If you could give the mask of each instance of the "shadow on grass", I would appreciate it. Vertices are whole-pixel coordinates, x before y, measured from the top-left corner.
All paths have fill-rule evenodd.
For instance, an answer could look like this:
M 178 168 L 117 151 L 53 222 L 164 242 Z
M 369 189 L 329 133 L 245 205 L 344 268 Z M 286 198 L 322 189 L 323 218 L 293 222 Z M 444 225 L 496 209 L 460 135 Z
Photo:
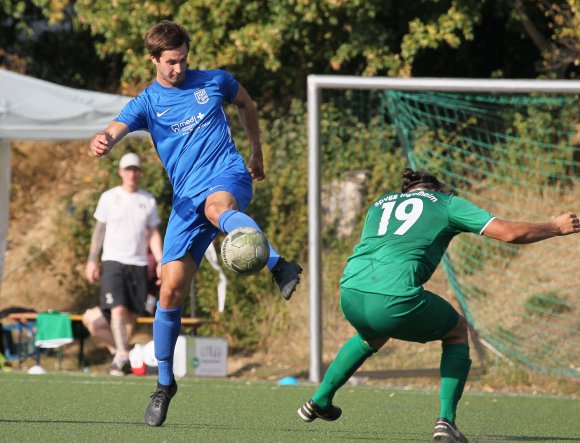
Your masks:
M 363 432 L 357 431 L 355 436 L 351 430 L 319 428 L 302 429 L 290 428 L 276 428 L 276 431 L 289 434 L 304 433 L 310 435 L 320 433 L 326 437 L 333 436 L 337 439 L 346 439 L 353 441 L 383 439 L 384 435 L 378 435 L 374 432 Z M 133 426 L 138 428 L 149 427 L 144 422 L 126 421 L 76 420 L 38 419 L 0 419 L 0 423 L 23 424 L 77 424 L 82 425 L 93 424 Z M 548 442 L 553 441 L 580 442 L 580 438 L 551 436 L 495 435 L 497 436 L 482 436 L 469 438 L 472 443 L 483 443 L 499 441 L 520 442 Z M 220 424 L 214 422 L 182 423 L 169 422 L 163 425 L 160 429 L 192 429 L 207 430 L 212 429 L 226 431 L 247 431 L 248 427 L 222 423 Z M 406 435 L 396 434 L 396 441 L 418 441 L 425 438 L 425 435 L 413 432 Z M 252 430 L 260 432 L 271 432 L 272 428 L 268 426 L 253 426 Z
M 101 424 L 112 425 L 110 424 L 126 425 L 145 426 L 146 424 L 142 422 L 121 422 L 123 421 L 116 422 L 110 421 L 88 420 L 70 420 L 48 419 L 19 419 L 21 420 L 13 419 L 0 419 L 0 423 L 27 424 L 48 424 L 52 423 L 57 424 Z M 185 426 L 184 424 L 179 426 Z
M 375 441 L 379 441 L 384 439 L 384 435 L 379 432 L 363 432 L 351 430 L 335 430 L 324 428 L 297 429 L 295 428 L 274 428 L 270 426 L 253 426 L 249 427 L 239 426 L 224 423 L 220 424 L 213 422 L 181 423 L 165 423 L 162 427 L 150 429 L 156 429 L 170 431 L 174 429 L 184 430 L 188 429 L 204 431 L 212 430 L 229 431 L 248 431 L 248 429 L 257 432 L 256 437 L 256 441 L 267 441 L 259 438 L 261 432 L 269 433 L 273 431 L 290 435 L 299 434 L 307 434 L 309 437 L 316 438 L 316 434 L 320 434 L 319 437 L 328 438 L 338 441 L 362 441 L 366 440 Z M 109 426 L 113 425 L 132 426 L 138 428 L 151 428 L 142 422 L 118 421 L 84 420 L 28 419 L 16 420 L 17 419 L 0 419 L 0 424 L 4 423 L 30 425 L 31 424 L 55 424 L 60 425 L 64 424 L 83 425 L 103 424 Z M 424 440 L 425 435 L 416 433 L 410 433 L 406 436 L 399 433 L 396 437 L 396 441 L 419 441 Z
M 570 437 L 544 436 L 523 436 L 503 435 L 501 436 L 496 436 L 470 437 L 470 442 L 475 443 L 484 443 L 498 441 L 505 441 L 514 442 L 518 441 L 525 442 L 540 442 L 559 441 L 576 442 L 580 442 L 580 438 Z

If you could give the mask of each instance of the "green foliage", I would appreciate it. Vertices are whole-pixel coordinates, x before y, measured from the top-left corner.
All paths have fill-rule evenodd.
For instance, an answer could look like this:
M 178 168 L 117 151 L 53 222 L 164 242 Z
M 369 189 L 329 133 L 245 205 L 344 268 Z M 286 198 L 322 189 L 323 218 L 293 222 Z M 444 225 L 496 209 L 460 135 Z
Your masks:
M 33 261 L 35 267 L 39 269 L 43 269 L 49 267 L 52 263 L 50 255 L 42 248 L 38 246 L 34 245 L 29 248 L 28 253 L 29 257 L 31 257 Z
M 557 1 L 543 2 L 539 6 L 549 20 L 548 25 L 552 33 L 548 50 L 543 52 L 544 63 L 544 70 L 557 73 L 561 76 L 570 70 L 570 74 L 578 76 L 578 68 L 580 65 L 580 8 L 577 0 L 567 0 L 563 1 Z M 576 71 L 572 71 L 575 67 Z
M 459 195 L 503 220 L 526 221 L 541 221 L 569 206 L 575 199 L 574 181 L 578 167 L 578 149 L 572 144 L 570 136 L 577 131 L 578 97 L 549 94 L 465 94 L 422 92 L 389 92 L 385 94 L 390 114 L 406 145 L 410 159 L 415 167 L 429 170 L 445 180 Z M 573 291 L 564 298 L 552 293 L 553 288 L 575 287 L 575 271 L 564 268 L 572 259 L 574 246 L 546 242 L 529 248 L 497 241 L 482 236 L 460 235 L 449 247 L 449 256 L 453 264 L 446 267 L 447 276 L 467 317 L 486 340 L 509 358 L 518 360 L 533 369 L 564 374 L 579 375 L 569 356 L 577 353 Z
M 129 85 L 134 87 L 128 89 L 134 93 L 138 92 L 134 86 L 149 82 L 153 77 L 153 67 L 145 53 L 143 39 L 147 29 L 161 20 L 170 19 L 176 14 L 178 8 L 184 2 L 174 1 L 147 0 L 138 3 L 138 8 L 132 0 L 77 0 L 74 5 L 77 16 L 78 23 L 82 26 L 90 29 L 92 34 L 100 37 L 95 44 L 97 54 L 102 58 L 118 55 L 122 55 L 126 67 L 122 76 L 123 88 L 127 89 Z
M 492 331 L 491 336 L 496 337 L 500 340 L 500 343 L 504 342 L 510 345 L 516 345 L 520 339 L 517 333 L 513 331 L 501 326 L 496 326 Z M 499 348 L 502 350 L 502 347 Z
M 497 140 L 495 148 L 491 154 L 497 169 L 498 176 L 511 177 L 515 181 L 526 181 L 531 188 L 542 192 L 546 185 L 568 186 L 568 177 L 575 164 L 574 149 L 570 147 L 568 138 L 564 135 L 577 123 L 577 98 L 571 97 L 567 100 L 538 96 L 531 100 L 529 104 L 515 108 L 505 107 L 500 111 L 505 121 L 505 137 Z
M 164 19 L 181 22 L 192 35 L 191 66 L 203 68 L 225 67 L 231 70 L 254 95 L 288 105 L 293 98 L 303 99 L 305 95 L 305 78 L 309 73 L 330 74 L 409 76 L 413 75 L 487 77 L 493 72 L 529 77 L 544 60 L 544 68 L 555 75 L 573 74 L 578 56 L 577 34 L 578 12 L 570 0 L 560 0 L 547 6 L 544 0 L 520 3 L 466 0 L 424 0 L 417 2 L 346 0 L 311 1 L 307 0 L 228 0 L 216 3 L 210 0 L 184 1 L 144 0 L 137 7 L 131 0 L 0 0 L 0 58 L 23 53 L 26 64 L 34 65 L 35 60 L 30 57 L 31 46 L 41 46 L 60 55 L 46 61 L 47 66 L 36 74 L 50 74 L 67 85 L 66 76 L 58 77 L 57 65 L 67 69 L 76 82 L 91 78 L 95 87 L 106 89 L 117 84 L 120 69 L 125 65 L 122 77 L 124 91 L 135 92 L 152 78 L 153 68 L 144 52 L 143 37 L 150 26 Z M 55 27 L 39 35 L 33 25 L 44 20 Z M 501 35 L 489 31 L 492 23 L 506 29 Z M 499 42 L 517 54 L 496 50 Z M 86 75 L 89 65 L 96 74 Z M 67 38 L 59 39 L 55 34 L 66 34 Z M 73 55 L 68 64 L 60 62 Z
M 556 294 L 548 293 L 543 293 L 541 294 L 532 294 L 524 303 L 524 307 L 528 315 L 533 316 L 545 316 L 549 317 L 569 312 L 573 309 L 566 301 L 566 300 Z
M 261 182 L 254 182 L 254 198 L 246 212 L 257 221 L 274 247 L 285 257 L 291 260 L 304 260 L 307 252 L 307 234 L 308 230 L 307 213 L 307 143 L 304 129 L 306 117 L 304 104 L 294 100 L 288 114 L 276 116 L 273 111 L 267 111 L 269 120 L 262 122 L 262 144 L 266 169 L 266 179 Z M 248 276 L 238 276 L 228 272 L 228 298 L 226 304 L 226 315 L 221 316 L 218 327 L 221 333 L 230 336 L 235 343 L 241 345 L 256 344 L 265 338 L 261 336 L 263 332 L 258 326 L 268 315 L 260 301 L 272 297 L 281 303 L 282 299 L 267 270 L 263 270 L 259 274 Z M 200 314 L 216 316 L 216 296 L 217 274 L 203 261 L 195 278 L 196 284 L 196 295 Z M 250 149 L 238 119 L 231 117 L 232 130 L 239 151 L 247 157 Z M 215 243 L 218 252 L 224 235 L 219 235 Z
M 263 147 L 267 177 L 265 181 L 256 183 L 254 199 L 248 211 L 263 227 L 268 238 L 280 251 L 288 259 L 302 259 L 306 256 L 308 226 L 307 217 L 308 159 L 306 134 L 304 130 L 306 123 L 306 112 L 304 104 L 298 101 L 293 101 L 288 114 L 270 112 L 269 121 L 263 124 Z M 248 148 L 240 152 L 248 152 Z
M 577 97 L 558 97 L 539 95 L 524 98 L 515 96 L 505 97 L 493 94 L 482 94 L 471 96 L 460 94 L 419 93 L 415 94 L 391 91 L 385 93 L 394 122 L 406 136 L 406 144 L 412 147 L 412 160 L 419 164 L 428 164 L 433 172 L 444 174 L 450 185 L 455 188 L 472 192 L 483 182 L 488 185 L 514 186 L 525 181 L 527 187 L 541 193 L 546 185 L 570 187 L 570 177 L 576 167 L 575 150 L 570 144 L 568 133 L 574 128 L 577 117 Z M 426 115 L 417 112 L 418 107 L 425 107 Z
M 469 285 L 463 285 L 462 290 L 463 294 L 467 295 L 472 302 L 473 303 L 478 303 L 485 302 L 485 300 L 488 296 L 488 292 L 481 288 L 481 287 Z
M 466 238 L 464 236 L 455 240 L 452 245 L 452 249 L 453 253 L 457 254 L 461 263 L 463 268 L 462 271 L 467 275 L 474 274 L 480 271 L 483 267 L 487 258 L 484 251 L 482 243 L 473 241 L 472 237 Z
M 423 0 L 415 2 L 348 0 L 269 0 L 179 1 L 145 0 L 137 4 L 128 0 L 0 0 L 0 64 L 66 85 L 135 94 L 154 77 L 154 67 L 144 51 L 143 38 L 147 29 L 164 18 L 182 23 L 191 34 L 190 66 L 194 68 L 225 67 L 232 72 L 257 100 L 262 115 L 262 137 L 267 179 L 255 184 L 255 196 L 247 212 L 258 221 L 276 248 L 289 259 L 305 260 L 307 248 L 307 205 L 308 173 L 305 94 L 307 74 L 470 76 L 508 75 L 515 72 L 529 78 L 537 75 L 534 62 L 559 59 L 536 49 L 525 36 L 529 29 L 522 26 L 521 2 L 502 2 L 466 0 Z M 573 104 L 551 108 L 532 106 L 517 112 L 508 106 L 505 116 L 492 107 L 491 115 L 500 115 L 507 124 L 495 130 L 476 115 L 454 124 L 416 125 L 412 141 L 414 158 L 438 172 L 446 172 L 453 185 L 477 195 L 480 188 L 511 179 L 515 170 L 541 190 L 554 184 L 568 186 L 578 167 L 572 150 L 562 149 L 561 132 L 546 132 L 545 127 L 566 131 L 578 113 Z M 324 184 L 353 170 L 367 171 L 366 200 L 398 187 L 400 170 L 404 163 L 394 125 L 412 121 L 415 117 L 398 106 L 393 113 L 384 97 L 353 90 L 326 100 L 322 125 L 322 176 Z M 227 315 L 219 327 L 242 343 L 258 343 L 261 332 L 251 324 L 268 318 L 259 301 L 277 293 L 265 271 L 256 276 L 231 279 Z M 544 0 L 525 3 L 531 23 L 543 38 L 550 36 L 546 24 L 553 23 L 554 55 L 577 34 L 577 10 L 566 9 L 567 1 L 553 2 L 546 15 L 540 14 Z M 85 261 L 93 223 L 92 215 L 100 192 L 118 183 L 115 161 L 102 161 L 103 174 L 88 201 L 78 205 L 72 215 L 70 230 L 78 260 Z M 172 193 L 165 174 L 150 147 L 130 140 L 110 154 L 117 160 L 126 148 L 139 152 L 145 158 L 142 185 L 158 198 L 164 231 L 170 211 Z M 215 315 L 216 272 L 203 265 L 196 277 L 198 308 L 202 314 Z M 479 244 L 465 254 L 470 257 L 473 272 L 491 257 L 511 257 L 512 249 L 495 250 Z M 324 240 L 331 262 L 339 267 L 355 240 L 335 241 L 330 228 Z M 238 119 L 233 118 L 233 133 L 241 153 L 250 152 Z M 493 131 L 510 136 L 500 141 L 481 145 L 470 131 L 478 135 Z M 32 24 L 45 20 L 56 26 L 37 36 Z M 506 23 L 505 33 L 491 36 L 489 23 Z M 541 174 L 521 172 L 522 164 L 529 171 L 543 170 Z M 490 177 L 485 175 L 490 166 L 496 173 Z
M 446 45 L 456 47 L 466 40 L 473 38 L 473 29 L 479 18 L 479 2 L 467 0 L 454 2 L 424 1 L 419 11 L 414 3 L 342 0 L 317 2 L 302 0 L 257 1 L 229 0 L 216 3 L 209 0 L 185 2 L 144 1 L 135 9 L 129 0 L 118 0 L 112 3 L 107 0 L 77 0 L 75 7 L 80 23 L 90 27 L 94 35 L 102 35 L 105 40 L 97 45 L 100 56 L 123 53 L 127 65 L 123 78 L 127 84 L 144 82 L 151 78 L 152 66 L 145 62 L 142 39 L 147 29 L 161 19 L 169 19 L 179 22 L 187 28 L 192 38 L 190 59 L 193 66 L 203 68 L 227 67 L 258 97 L 267 96 L 274 100 L 289 102 L 291 96 L 303 98 L 305 93 L 304 80 L 308 73 L 344 73 L 368 75 L 411 75 L 413 60 L 418 52 Z
M 491 267 L 500 266 L 504 267 L 509 266 L 509 262 L 517 255 L 518 251 L 517 246 L 492 240 L 482 237 L 476 237 L 472 235 L 462 234 L 452 242 L 450 250 L 457 258 L 461 264 L 463 274 L 467 276 L 478 273 L 486 267 Z
M 74 17 L 71 13 L 68 0 L 28 0 L 24 1 L 0 1 L 0 65 L 12 70 L 24 73 L 63 85 L 102 91 L 110 91 L 115 88 L 123 66 L 117 53 L 100 60 L 93 45 L 102 37 L 92 35 L 88 29 L 76 26 Z
M 457 48 L 465 41 L 474 40 L 474 27 L 480 19 L 481 2 L 471 1 L 464 2 L 453 2 L 447 11 L 443 11 L 439 16 L 430 17 L 426 20 L 418 17 L 409 22 L 409 32 L 404 36 L 401 46 L 401 57 L 407 64 L 406 71 L 410 75 L 412 64 L 417 54 L 424 49 L 435 49 L 444 44 L 452 48 Z

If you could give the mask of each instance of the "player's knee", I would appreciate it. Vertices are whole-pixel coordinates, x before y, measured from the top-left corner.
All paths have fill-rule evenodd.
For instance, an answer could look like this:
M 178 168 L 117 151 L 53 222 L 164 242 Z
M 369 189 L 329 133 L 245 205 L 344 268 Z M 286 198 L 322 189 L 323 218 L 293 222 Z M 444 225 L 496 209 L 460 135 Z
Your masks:
M 159 297 L 159 305 L 164 309 L 172 309 L 181 306 L 183 303 L 184 297 L 184 293 L 175 287 L 161 286 Z
M 366 340 L 366 343 L 372 348 L 376 351 L 380 350 L 385 344 L 389 339 L 388 337 L 386 338 L 377 339 L 371 340 Z
M 130 312 L 128 308 L 126 306 L 122 305 L 118 305 L 111 308 L 111 317 L 114 318 L 119 318 L 128 319 L 129 317 Z
M 457 324 L 455 326 L 443 339 L 443 344 L 450 344 L 463 343 L 468 344 L 468 325 L 466 320 L 463 316 L 459 315 Z
M 204 213 L 206 217 L 214 226 L 218 226 L 218 220 L 222 213 L 228 210 L 237 210 L 238 206 L 234 196 L 227 192 L 221 191 L 210 195 L 205 202 Z
M 92 307 L 94 308 L 90 308 L 85 311 L 82 317 L 82 322 L 85 327 L 90 330 L 91 330 L 94 324 L 98 318 L 102 315 L 100 309 L 97 307 Z

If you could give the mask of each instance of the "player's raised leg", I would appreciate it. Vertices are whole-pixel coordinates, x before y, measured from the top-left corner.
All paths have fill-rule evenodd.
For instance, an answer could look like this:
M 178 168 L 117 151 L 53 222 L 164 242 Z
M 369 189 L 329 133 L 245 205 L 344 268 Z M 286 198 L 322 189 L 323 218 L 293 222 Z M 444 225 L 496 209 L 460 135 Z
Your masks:
M 230 183 L 227 191 L 219 191 L 211 194 L 207 197 L 205 205 L 205 215 L 210 222 L 224 233 L 228 233 L 237 228 L 244 227 L 250 227 L 262 231 L 259 226 L 253 219 L 243 212 L 239 210 L 237 197 L 238 191 L 237 183 Z M 288 301 L 300 281 L 300 275 L 303 269 L 296 263 L 286 261 L 274 248 L 269 241 L 270 255 L 267 264 L 268 269 L 271 271 L 273 279 L 278 286 L 283 297 Z
M 266 265 L 271 272 L 273 280 L 276 282 L 282 295 L 286 300 L 290 299 L 292 294 L 300 281 L 300 275 L 303 269 L 296 263 L 287 261 L 277 252 L 268 240 L 270 252 L 269 258 Z M 228 233 L 237 228 L 242 227 L 251 227 L 261 232 L 262 231 L 256 222 L 250 217 L 241 211 L 235 210 L 226 210 L 218 219 L 220 230 L 226 233 Z

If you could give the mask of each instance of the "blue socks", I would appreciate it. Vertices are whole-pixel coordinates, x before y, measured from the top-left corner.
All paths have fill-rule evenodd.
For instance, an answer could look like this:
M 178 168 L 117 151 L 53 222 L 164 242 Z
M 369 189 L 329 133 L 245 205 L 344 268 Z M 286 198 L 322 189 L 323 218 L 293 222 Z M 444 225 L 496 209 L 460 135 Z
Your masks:
M 158 301 L 153 327 L 154 346 L 155 356 L 158 361 L 158 384 L 169 386 L 173 381 L 173 361 L 175 345 L 181 328 L 181 319 L 182 307 L 167 309 L 162 309 Z
M 218 220 L 220 230 L 223 232 L 228 233 L 239 227 L 250 227 L 262 232 L 263 232 L 253 219 L 244 213 L 237 210 L 227 210 L 222 213 Z M 266 266 L 271 270 L 279 260 L 280 256 L 269 241 L 270 255 Z

